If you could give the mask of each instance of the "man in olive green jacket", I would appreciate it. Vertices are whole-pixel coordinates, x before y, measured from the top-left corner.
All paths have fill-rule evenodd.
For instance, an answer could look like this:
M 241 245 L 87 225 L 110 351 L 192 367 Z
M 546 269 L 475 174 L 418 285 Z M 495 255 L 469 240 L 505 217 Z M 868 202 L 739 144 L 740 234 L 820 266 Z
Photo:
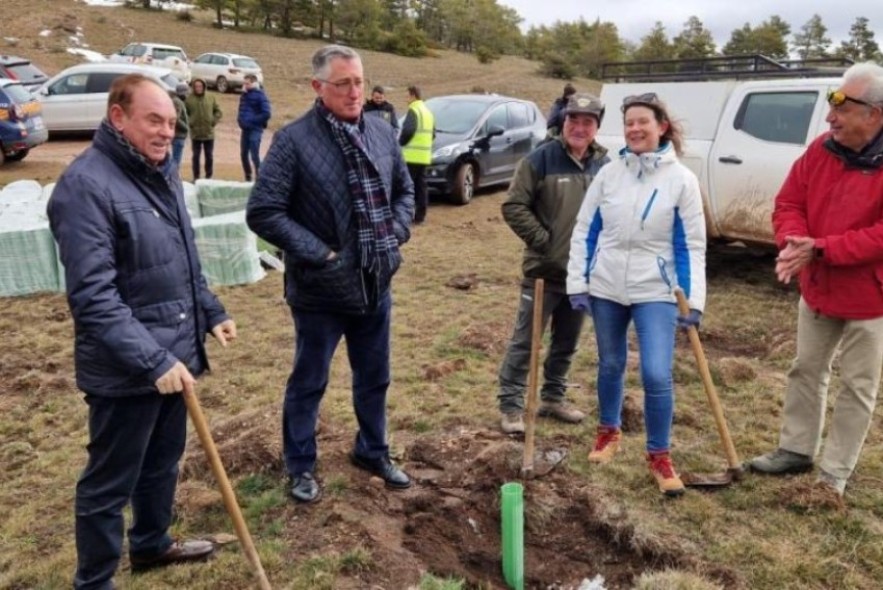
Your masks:
M 565 400 L 566 378 L 577 344 L 585 313 L 572 309 L 566 291 L 567 268 L 571 237 L 577 215 L 590 182 L 608 161 L 607 150 L 594 141 L 604 113 L 604 106 L 597 97 L 586 94 L 574 94 L 564 108 L 562 134 L 536 148 L 519 163 L 502 208 L 504 220 L 524 244 L 523 271 L 524 276 L 514 332 L 499 372 L 499 405 L 501 413 L 501 429 L 508 434 L 524 433 L 524 394 L 529 367 L 535 278 L 543 278 L 545 283 L 542 311 L 543 327 L 551 323 L 551 341 L 544 363 L 539 414 L 568 423 L 579 423 L 585 414 Z
M 205 178 L 213 178 L 213 168 L 214 129 L 222 117 L 222 112 L 214 96 L 207 94 L 205 82 L 201 79 L 194 79 L 191 84 L 193 91 L 186 99 L 185 104 L 189 120 L 191 141 L 193 154 L 192 159 L 193 180 L 200 179 L 200 167 L 201 151 L 205 152 Z

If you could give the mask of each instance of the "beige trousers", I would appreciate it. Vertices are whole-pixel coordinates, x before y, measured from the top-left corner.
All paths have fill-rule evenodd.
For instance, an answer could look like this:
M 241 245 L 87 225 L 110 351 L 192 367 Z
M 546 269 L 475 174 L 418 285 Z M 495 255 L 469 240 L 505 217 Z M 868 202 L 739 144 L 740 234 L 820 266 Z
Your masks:
M 849 478 L 856 464 L 873 416 L 883 365 L 883 318 L 867 320 L 845 320 L 817 315 L 801 298 L 799 305 L 797 339 L 797 356 L 788 374 L 788 383 L 784 407 L 784 416 L 779 445 L 783 449 L 813 457 L 819 452 L 825 420 L 827 396 L 833 359 L 839 343 L 841 388 L 834 404 L 832 419 L 820 465 L 821 469 L 838 478 Z

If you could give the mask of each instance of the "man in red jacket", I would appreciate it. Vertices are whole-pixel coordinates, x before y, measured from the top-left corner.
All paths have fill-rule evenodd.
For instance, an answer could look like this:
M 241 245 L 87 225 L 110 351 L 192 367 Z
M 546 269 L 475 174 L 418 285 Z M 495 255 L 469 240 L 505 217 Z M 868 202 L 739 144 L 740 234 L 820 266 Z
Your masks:
M 866 62 L 847 69 L 839 89 L 828 94 L 830 131 L 814 141 L 794 164 L 775 201 L 773 221 L 779 252 L 775 272 L 782 283 L 799 276 L 801 299 L 799 304 L 796 359 L 790 369 L 778 449 L 750 460 L 752 470 L 770 475 L 809 471 L 820 448 L 832 362 L 839 345 L 841 389 L 834 406 L 831 425 L 820 463 L 819 481 L 842 495 L 856 464 L 873 415 L 883 364 L 883 67 Z

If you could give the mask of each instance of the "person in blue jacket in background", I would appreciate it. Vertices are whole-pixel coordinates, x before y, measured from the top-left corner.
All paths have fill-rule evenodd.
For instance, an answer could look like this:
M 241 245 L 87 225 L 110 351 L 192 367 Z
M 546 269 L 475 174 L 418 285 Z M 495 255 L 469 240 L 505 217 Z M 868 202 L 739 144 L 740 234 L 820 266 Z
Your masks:
M 243 171 L 246 181 L 252 181 L 252 163 L 254 168 L 254 178 L 258 174 L 260 163 L 260 149 L 263 131 L 267 126 L 271 116 L 271 105 L 265 93 L 261 88 L 254 74 L 246 74 L 244 78 L 244 92 L 240 98 L 237 121 L 241 130 L 240 147 L 240 154 Z

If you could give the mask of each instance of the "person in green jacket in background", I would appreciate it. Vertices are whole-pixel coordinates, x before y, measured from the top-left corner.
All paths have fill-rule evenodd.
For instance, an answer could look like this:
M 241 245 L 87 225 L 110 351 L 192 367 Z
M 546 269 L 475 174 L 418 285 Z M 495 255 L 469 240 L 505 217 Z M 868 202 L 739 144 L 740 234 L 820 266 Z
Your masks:
M 200 170 L 201 152 L 205 153 L 205 178 L 213 178 L 213 168 L 214 129 L 222 117 L 222 112 L 214 96 L 206 93 L 206 86 L 204 81 L 200 79 L 194 79 L 191 84 L 193 91 L 186 99 L 185 104 L 189 120 L 191 141 L 193 154 L 192 159 L 193 180 L 200 179 Z
M 425 220 L 428 204 L 428 196 L 426 183 L 424 175 L 425 168 L 431 164 L 432 158 L 432 144 L 435 134 L 434 118 L 433 114 L 425 105 L 422 99 L 420 89 L 415 86 L 408 86 L 409 109 L 402 126 L 399 143 L 402 147 L 402 153 L 414 185 L 415 195 L 415 211 L 414 224 L 422 224 Z

